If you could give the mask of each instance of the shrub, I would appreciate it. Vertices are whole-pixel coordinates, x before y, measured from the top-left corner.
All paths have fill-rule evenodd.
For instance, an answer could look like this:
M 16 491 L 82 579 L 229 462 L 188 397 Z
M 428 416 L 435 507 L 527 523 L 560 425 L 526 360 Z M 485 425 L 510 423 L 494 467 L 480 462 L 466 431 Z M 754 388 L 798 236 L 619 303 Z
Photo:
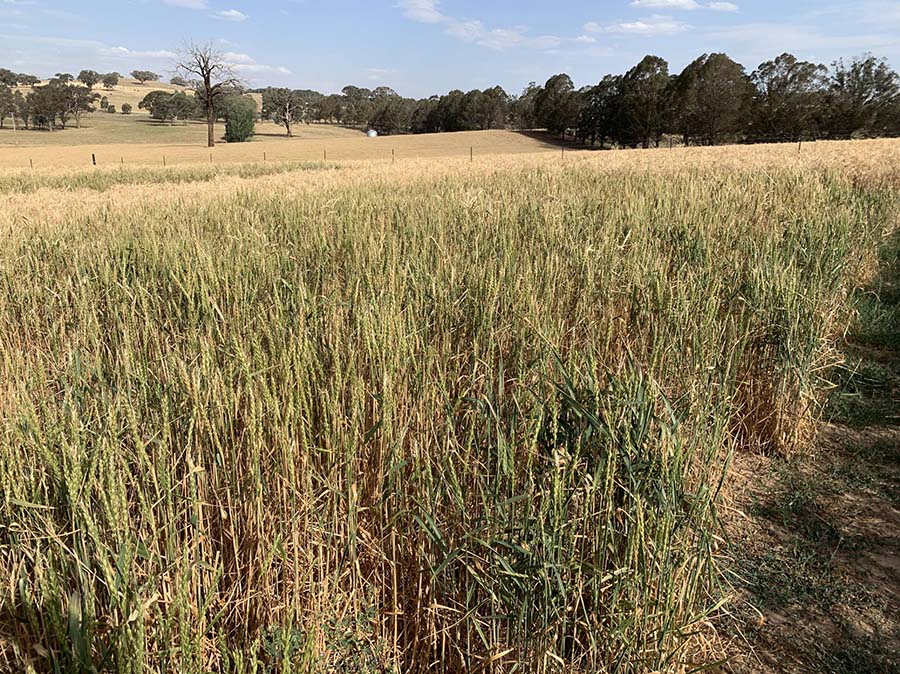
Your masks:
M 226 142 L 244 142 L 250 139 L 255 133 L 256 103 L 251 99 L 242 97 L 235 97 L 228 101 L 225 113 L 226 122 L 225 137 Z
M 122 114 L 128 115 L 131 114 L 132 110 L 132 106 L 128 103 L 124 103 L 122 106 L 121 110 Z
M 100 108 L 104 110 L 108 109 L 109 103 L 108 98 L 104 95 L 101 99 L 100 104 Z
M 116 113 L 116 107 L 113 105 L 109 105 L 105 108 L 107 113 L 112 113 L 112 114 Z

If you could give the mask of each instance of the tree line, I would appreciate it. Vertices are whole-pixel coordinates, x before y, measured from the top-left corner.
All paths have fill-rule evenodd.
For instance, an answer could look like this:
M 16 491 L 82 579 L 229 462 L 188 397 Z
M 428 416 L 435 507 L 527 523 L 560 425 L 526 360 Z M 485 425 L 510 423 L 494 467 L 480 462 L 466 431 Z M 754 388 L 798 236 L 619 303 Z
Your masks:
M 16 127 L 48 130 L 65 129 L 73 118 L 78 128 L 82 114 L 96 112 L 95 102 L 100 101 L 100 110 L 116 113 L 115 107 L 111 105 L 93 88 L 101 84 L 105 90 L 113 90 L 120 82 L 122 75 L 116 72 L 102 74 L 92 70 L 81 70 L 77 77 L 69 73 L 57 73 L 44 84 L 40 78 L 34 75 L 14 72 L 0 67 L 0 128 L 4 128 L 5 120 L 10 117 Z M 133 70 L 130 75 L 141 84 L 160 80 L 159 74 L 144 70 Z M 121 107 L 124 114 L 131 114 L 131 105 L 126 103 Z M 30 91 L 24 93 L 16 87 L 30 87 Z
M 285 127 L 288 136 L 297 122 L 327 122 L 374 129 L 382 134 L 447 132 L 501 128 L 542 129 L 592 144 L 638 147 L 658 146 L 665 136 L 679 136 L 686 145 L 892 135 L 900 133 L 900 79 L 884 59 L 869 55 L 834 62 L 830 67 L 802 60 L 787 52 L 747 73 L 744 67 L 721 52 L 701 55 L 678 74 L 671 74 L 666 60 L 649 54 L 624 74 L 606 76 L 597 84 L 576 89 L 567 73 L 555 75 L 542 85 L 531 83 L 518 95 L 509 95 L 500 87 L 465 92 L 458 90 L 424 99 L 404 98 L 388 87 L 370 89 L 348 85 L 339 94 L 325 95 L 315 91 L 278 88 L 256 89 L 263 97 L 263 116 Z
M 243 95 L 247 92 L 222 57 L 209 46 L 192 46 L 181 58 L 171 82 L 190 91 L 151 91 L 139 105 L 160 121 L 206 119 L 210 146 L 214 145 L 213 126 L 217 119 L 232 120 L 232 128 L 245 129 L 237 136 L 252 136 L 252 118 L 258 115 L 282 125 L 290 137 L 296 123 L 324 122 L 373 129 L 383 134 L 446 132 L 503 128 L 542 129 L 592 145 L 630 147 L 658 146 L 665 137 L 680 137 L 684 145 L 881 136 L 900 134 L 900 77 L 885 60 L 868 54 L 847 61 L 840 59 L 828 66 L 800 60 L 787 52 L 747 73 L 744 67 L 723 53 L 703 54 L 677 74 L 670 73 L 666 60 L 649 54 L 624 74 L 606 76 L 596 84 L 576 89 L 567 73 L 555 74 L 542 85 L 531 83 L 518 95 L 510 95 L 499 86 L 466 92 L 458 90 L 424 99 L 405 98 L 389 87 L 367 88 L 347 85 L 339 94 L 326 95 L 310 89 L 267 88 L 254 90 L 262 94 L 263 106 L 258 112 Z M 93 111 L 98 95 L 92 89 L 100 83 L 109 90 L 117 85 L 122 75 L 82 70 L 77 77 L 60 72 L 45 85 L 35 76 L 0 69 L 0 128 L 10 115 L 26 128 L 64 128 L 73 117 L 77 126 L 82 113 Z M 137 69 L 130 74 L 141 83 L 158 81 L 158 74 Z M 30 86 L 28 95 L 12 88 Z

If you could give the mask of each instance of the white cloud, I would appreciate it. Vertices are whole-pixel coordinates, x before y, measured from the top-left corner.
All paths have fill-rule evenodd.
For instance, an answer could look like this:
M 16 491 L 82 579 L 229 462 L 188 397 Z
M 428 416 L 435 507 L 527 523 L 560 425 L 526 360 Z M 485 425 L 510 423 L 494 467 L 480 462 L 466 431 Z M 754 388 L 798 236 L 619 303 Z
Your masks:
M 113 46 L 99 41 L 45 36 L 0 34 L 0 43 L 31 45 L 27 49 L 28 54 L 34 52 L 33 44 L 43 44 L 62 50 L 78 54 L 79 58 L 95 58 L 100 67 L 115 67 L 124 71 L 133 67 L 142 67 L 147 62 L 158 62 L 157 67 L 164 69 L 167 64 L 172 64 L 177 57 L 175 52 L 163 49 L 135 49 L 123 46 Z M 223 53 L 223 58 L 236 72 L 250 76 L 257 75 L 292 75 L 291 71 L 283 66 L 259 63 L 249 54 L 232 51 Z
M 461 19 L 444 14 L 439 9 L 439 0 L 401 0 L 397 6 L 402 9 L 405 16 L 410 19 L 422 23 L 442 25 L 446 34 L 466 42 L 470 42 L 496 50 L 502 50 L 513 47 L 524 47 L 542 50 L 552 50 L 567 41 L 584 41 L 577 38 L 564 38 L 553 35 L 529 35 L 527 26 L 517 26 L 493 28 L 484 25 L 482 21 L 475 19 Z
M 277 66 L 257 63 L 253 57 L 245 53 L 229 52 L 225 52 L 222 56 L 226 63 L 236 72 L 250 74 L 277 74 L 288 75 L 292 74 L 290 70 L 283 66 Z
M 645 9 L 691 10 L 700 9 L 701 5 L 695 0 L 633 0 L 630 4 L 634 7 Z
M 163 3 L 172 6 L 199 10 L 208 9 L 208 4 L 207 0 L 163 0 Z
M 235 71 L 253 74 L 262 73 L 271 73 L 287 75 L 291 75 L 292 73 L 289 69 L 283 66 L 276 66 L 264 64 L 254 64 L 232 64 L 232 69 Z
M 255 63 L 255 60 L 250 55 L 243 53 L 229 52 L 225 52 L 222 56 L 227 62 L 233 65 L 238 64 L 246 64 Z
M 728 12 L 735 12 L 739 11 L 739 7 L 733 2 L 714 0 L 704 4 L 695 0 L 632 0 L 631 5 L 633 7 L 644 9 L 651 9 L 691 11 L 705 9 L 713 11 Z
M 212 16 L 215 18 L 228 21 L 239 22 L 245 21 L 250 17 L 236 9 L 229 9 L 227 10 L 222 10 L 215 12 Z
M 82 49 L 95 49 L 108 48 L 108 46 L 98 41 L 90 40 L 44 36 L 0 34 L 0 39 L 11 41 L 19 41 L 32 42 L 60 47 L 70 47 Z
M 760 22 L 713 29 L 703 33 L 704 43 L 712 43 L 710 50 L 727 49 L 732 56 L 752 69 L 753 65 L 761 63 L 784 51 L 786 47 L 810 60 L 828 62 L 836 56 L 857 53 L 870 50 L 886 56 L 900 55 L 900 36 L 896 31 L 862 32 L 835 34 L 826 32 L 812 24 L 791 25 L 765 22 Z
M 366 78 L 370 81 L 377 81 L 382 79 L 386 76 L 394 73 L 395 71 L 391 69 L 379 68 L 374 67 L 366 69 Z
M 437 8 L 438 0 L 402 0 L 398 6 L 404 10 L 404 15 L 413 20 L 425 23 L 440 23 L 449 18 L 440 13 Z
M 806 16 L 810 19 L 817 20 L 824 17 L 845 23 L 871 24 L 900 23 L 900 1 L 894 0 L 863 0 L 862 2 L 852 3 L 847 3 L 839 7 L 828 7 L 808 12 Z
M 684 32 L 692 27 L 688 24 L 668 16 L 654 15 L 646 18 L 634 21 L 625 21 L 604 26 L 595 22 L 590 22 L 584 25 L 584 30 L 589 33 L 599 33 L 628 34 L 648 37 L 669 36 Z
M 164 50 L 132 50 L 122 46 L 104 48 L 100 50 L 103 54 L 114 57 L 152 59 L 159 59 L 172 60 L 178 57 L 175 52 Z

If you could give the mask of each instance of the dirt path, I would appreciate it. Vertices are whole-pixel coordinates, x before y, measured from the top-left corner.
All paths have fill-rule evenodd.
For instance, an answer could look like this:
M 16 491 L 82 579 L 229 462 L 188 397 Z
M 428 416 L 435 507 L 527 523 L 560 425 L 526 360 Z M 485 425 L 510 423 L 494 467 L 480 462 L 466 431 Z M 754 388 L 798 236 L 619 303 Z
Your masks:
M 729 615 L 721 622 L 721 632 L 732 639 L 730 653 L 741 653 L 725 666 L 727 672 L 831 672 L 844 674 L 900 671 L 900 240 L 896 240 L 882 252 L 882 274 L 860 300 L 860 326 L 845 346 L 846 359 L 814 452 L 792 459 L 744 455 L 736 458 L 734 483 L 740 486 L 724 517 L 732 552 L 725 571 L 737 594 Z

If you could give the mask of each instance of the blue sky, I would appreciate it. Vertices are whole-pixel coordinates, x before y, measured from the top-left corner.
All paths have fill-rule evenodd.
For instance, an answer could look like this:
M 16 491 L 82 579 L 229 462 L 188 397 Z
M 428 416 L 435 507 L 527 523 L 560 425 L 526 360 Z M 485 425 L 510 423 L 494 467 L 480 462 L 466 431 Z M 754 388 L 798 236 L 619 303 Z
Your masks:
M 348 0 L 341 3 L 303 0 L 0 0 L 0 67 L 42 75 L 85 68 L 125 73 L 137 67 L 168 74 L 175 53 L 185 41 L 214 42 L 252 86 L 272 84 L 334 92 L 347 84 L 391 86 L 404 95 L 420 97 L 456 88 L 467 89 L 499 85 L 515 93 L 530 81 L 542 82 L 557 72 L 568 72 L 578 86 L 596 82 L 606 73 L 623 72 L 649 52 L 664 57 L 676 72 L 702 52 L 724 51 L 751 70 L 761 62 L 788 50 L 805 59 L 826 62 L 870 51 L 900 66 L 900 0 L 557 0 Z

